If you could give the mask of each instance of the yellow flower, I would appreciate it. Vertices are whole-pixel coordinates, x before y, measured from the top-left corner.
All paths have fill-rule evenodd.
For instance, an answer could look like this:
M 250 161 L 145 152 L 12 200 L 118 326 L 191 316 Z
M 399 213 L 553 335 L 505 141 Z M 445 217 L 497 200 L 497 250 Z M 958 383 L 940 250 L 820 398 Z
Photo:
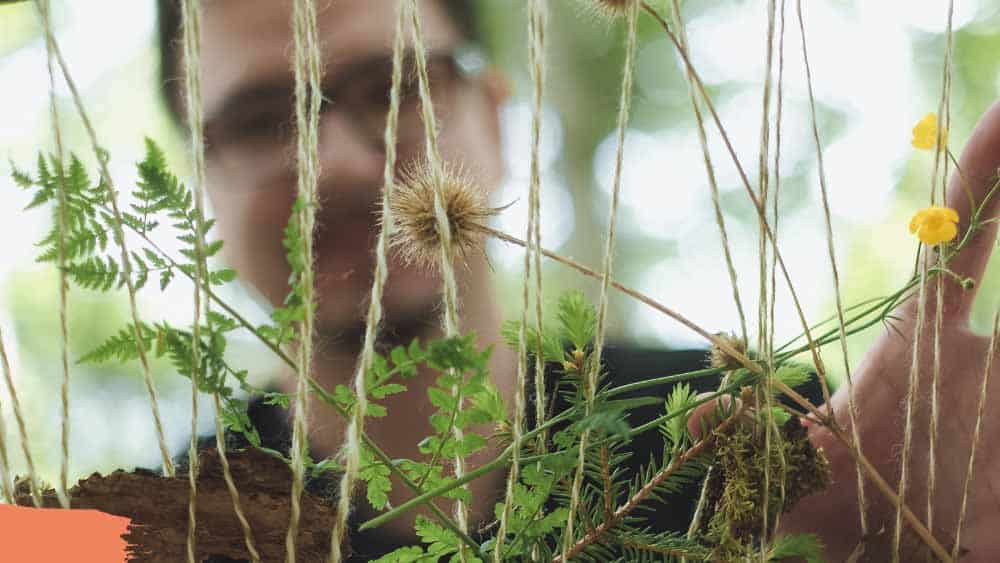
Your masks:
M 935 149 L 937 141 L 938 127 L 938 119 L 935 113 L 928 113 L 914 126 L 912 143 L 913 147 L 920 149 Z M 943 129 L 941 136 L 941 146 L 945 146 L 947 139 L 947 130 Z
M 947 207 L 932 206 L 916 212 L 909 225 L 910 232 L 916 235 L 924 244 L 933 245 L 953 240 L 957 235 L 957 224 L 960 218 L 955 210 Z

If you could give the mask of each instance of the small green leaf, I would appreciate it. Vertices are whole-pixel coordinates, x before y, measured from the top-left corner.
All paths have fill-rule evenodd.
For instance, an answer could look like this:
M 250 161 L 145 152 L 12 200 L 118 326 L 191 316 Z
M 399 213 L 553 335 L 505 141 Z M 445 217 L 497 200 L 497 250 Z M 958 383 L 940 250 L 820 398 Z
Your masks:
M 236 271 L 232 269 L 222 269 L 210 273 L 210 283 L 213 285 L 222 285 L 236 279 L 237 275 Z
M 419 546 L 405 546 L 397 549 L 373 561 L 372 563 L 414 563 L 424 561 L 428 561 L 428 558 L 424 552 L 423 548 Z
M 662 431 L 673 447 L 681 447 L 689 437 L 687 426 L 690 409 L 695 401 L 696 395 L 685 382 L 674 387 L 665 402 L 665 409 L 667 414 L 678 414 L 663 423 Z
M 211 257 L 218 253 L 223 247 L 224 241 L 220 240 L 216 240 L 208 244 L 205 248 L 205 257 Z
M 390 395 L 401 393 L 406 391 L 407 387 L 401 384 L 395 383 L 386 383 L 370 390 L 370 395 L 375 399 L 383 399 Z
M 409 359 L 406 348 L 402 346 L 397 346 L 391 350 L 390 357 L 394 365 L 398 365 L 402 364 L 409 363 Z
M 389 468 L 379 461 L 375 460 L 374 454 L 365 446 L 362 450 L 362 466 L 359 472 L 359 478 L 366 482 L 367 490 L 367 498 L 373 509 L 382 510 L 388 505 L 388 495 L 392 487 L 389 476 L 391 472 Z
M 275 392 L 269 392 L 264 394 L 264 404 L 269 405 L 278 406 L 285 409 L 289 408 L 291 396 L 285 393 Z
M 798 534 L 792 535 L 780 536 L 773 541 L 769 560 L 774 561 L 780 561 L 793 558 L 800 558 L 804 559 L 809 563 L 822 563 L 824 560 L 822 556 L 823 548 L 822 542 L 814 534 Z
M 794 388 L 798 387 L 808 382 L 812 377 L 808 367 L 800 364 L 788 363 L 779 366 L 775 373 L 774 377 L 789 387 Z
M 472 454 L 482 449 L 487 443 L 486 439 L 481 435 L 473 433 L 469 433 L 464 435 L 461 442 L 458 446 L 458 454 L 463 457 L 467 457 Z
M 582 292 L 578 291 L 571 291 L 562 295 L 558 304 L 558 319 L 567 339 L 577 349 L 583 350 L 593 339 L 596 328 L 596 312 L 591 304 L 587 301 Z
M 445 390 L 435 387 L 429 387 L 427 390 L 428 396 L 432 404 L 440 409 L 449 410 L 454 410 L 456 403 L 455 397 Z

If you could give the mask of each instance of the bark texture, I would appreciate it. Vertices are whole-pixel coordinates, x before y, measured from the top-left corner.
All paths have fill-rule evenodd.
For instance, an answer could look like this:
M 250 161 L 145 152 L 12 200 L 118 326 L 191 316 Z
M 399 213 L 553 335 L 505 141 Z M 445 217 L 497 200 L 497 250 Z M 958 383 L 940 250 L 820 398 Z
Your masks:
M 177 476 L 169 479 L 149 470 L 139 468 L 131 472 L 119 470 L 105 476 L 96 473 L 80 481 L 70 491 L 73 508 L 100 510 L 105 513 L 128 517 L 132 521 L 124 538 L 129 544 L 129 554 L 133 561 L 144 563 L 185 561 L 189 494 L 188 476 L 184 467 L 180 467 Z M 289 519 L 291 472 L 284 461 L 259 449 L 248 449 L 227 452 L 232 475 L 240 495 L 242 508 L 251 526 L 256 547 L 264 561 L 283 561 L 285 554 L 284 541 Z M 249 560 L 242 530 L 234 511 L 231 497 L 223 479 L 222 469 L 217 449 L 202 449 L 199 455 L 197 525 L 197 554 L 203 560 L 211 557 L 215 560 Z M 336 479 L 311 479 L 302 498 L 302 517 L 297 547 L 298 561 L 321 562 L 329 552 L 330 530 L 334 524 Z M 17 504 L 32 506 L 26 481 L 18 482 Z M 44 494 L 45 507 L 59 507 L 54 490 L 49 489 Z

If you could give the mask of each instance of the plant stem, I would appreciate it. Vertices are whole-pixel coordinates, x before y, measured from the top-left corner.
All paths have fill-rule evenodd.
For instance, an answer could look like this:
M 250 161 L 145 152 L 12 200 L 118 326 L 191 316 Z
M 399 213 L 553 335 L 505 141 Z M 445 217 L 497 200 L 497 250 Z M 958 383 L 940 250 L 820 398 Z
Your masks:
M 611 388 L 606 391 L 604 397 L 611 397 L 637 390 L 654 386 L 665 385 L 718 374 L 728 370 L 724 368 L 710 368 L 706 369 L 648 379 L 643 380 Z
M 688 319 L 679 313 L 660 303 L 647 295 L 613 280 L 609 280 L 610 286 L 646 305 L 670 317 L 706 339 L 742 363 L 753 363 L 742 354 L 724 341 Z M 599 280 L 603 279 L 603 275 L 584 265 L 569 258 L 557 254 L 540 247 L 540 252 L 545 256 L 555 261 L 568 266 L 589 277 Z M 524 247 L 526 243 L 522 240 L 503 232 L 484 225 L 474 225 L 474 227 L 484 233 L 506 242 Z
M 513 453 L 513 446 L 509 446 L 492 460 L 472 471 L 466 473 L 461 478 L 457 478 L 445 483 L 430 491 L 425 492 L 415 497 L 393 509 L 363 523 L 359 526 L 358 530 L 362 531 L 380 526 L 392 520 L 406 512 L 430 501 L 434 498 L 445 494 L 454 489 L 474 480 L 483 475 L 501 467 Z M 549 419 L 543 424 L 528 432 L 523 435 L 523 441 L 527 441 L 544 431 L 576 414 L 578 407 L 573 407 L 561 413 L 557 416 Z M 522 458 L 523 463 L 528 463 L 528 458 Z

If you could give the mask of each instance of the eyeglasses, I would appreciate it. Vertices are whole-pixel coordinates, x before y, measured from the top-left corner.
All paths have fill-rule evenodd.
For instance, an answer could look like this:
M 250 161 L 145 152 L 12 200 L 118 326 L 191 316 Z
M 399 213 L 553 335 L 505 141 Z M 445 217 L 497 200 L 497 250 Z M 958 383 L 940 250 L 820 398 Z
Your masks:
M 293 125 L 294 97 L 292 87 L 286 78 L 283 83 L 265 84 L 234 96 L 221 112 L 205 122 L 206 159 L 224 166 L 257 167 L 266 165 L 288 167 L 294 150 Z M 321 119 L 330 112 L 336 112 L 351 123 L 358 138 L 381 148 L 389 109 L 392 80 L 392 56 L 378 56 L 356 62 L 347 67 L 324 86 Z M 485 69 L 485 56 L 476 46 L 463 45 L 449 51 L 427 53 L 427 70 L 432 99 L 440 127 L 444 127 L 460 89 Z M 424 127 L 421 116 L 415 59 L 412 52 L 407 52 L 403 60 L 397 140 L 401 147 L 418 145 L 424 138 Z

